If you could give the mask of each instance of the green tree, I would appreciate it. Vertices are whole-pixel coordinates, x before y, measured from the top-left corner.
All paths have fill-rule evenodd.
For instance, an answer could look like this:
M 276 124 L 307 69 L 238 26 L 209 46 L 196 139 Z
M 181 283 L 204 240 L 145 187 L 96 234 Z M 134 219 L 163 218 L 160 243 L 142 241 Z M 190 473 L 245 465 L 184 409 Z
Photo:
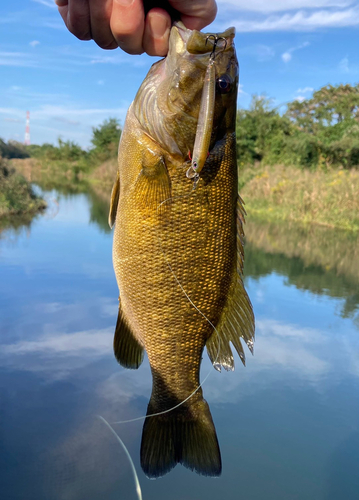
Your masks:
M 113 157 L 117 155 L 119 140 L 122 132 L 119 120 L 115 118 L 110 118 L 104 121 L 98 128 L 92 128 L 93 136 L 91 142 L 94 147 L 91 152 L 103 160 Z
M 253 163 L 257 161 L 265 161 L 270 164 L 279 161 L 283 156 L 283 152 L 285 148 L 286 138 L 290 133 L 290 129 L 291 125 L 288 117 L 280 115 L 277 109 L 272 106 L 272 101 L 264 96 L 260 96 L 254 95 L 249 110 L 239 110 L 237 114 L 237 150 L 239 161 L 245 163 Z
M 315 133 L 322 128 L 332 126 L 345 120 L 354 120 L 359 122 L 359 84 L 352 86 L 349 84 L 342 84 L 335 86 L 329 85 L 325 86 L 313 93 L 313 97 L 300 102 L 296 100 L 288 104 L 287 115 L 298 128 L 309 133 Z
M 0 138 L 0 156 L 4 158 L 10 159 L 15 158 L 25 158 L 29 156 L 29 155 L 26 150 L 24 145 L 22 143 L 15 141 L 10 141 L 6 142 Z
M 87 154 L 83 151 L 79 145 L 72 141 L 64 141 L 60 138 L 58 138 L 58 143 L 59 155 L 60 159 L 70 161 L 78 161 Z

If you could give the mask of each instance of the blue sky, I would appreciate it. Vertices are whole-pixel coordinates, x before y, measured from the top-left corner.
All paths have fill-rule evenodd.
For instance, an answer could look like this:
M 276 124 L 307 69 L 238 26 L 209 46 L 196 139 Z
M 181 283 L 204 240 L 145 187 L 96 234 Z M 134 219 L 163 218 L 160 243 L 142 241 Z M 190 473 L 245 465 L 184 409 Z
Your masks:
M 120 50 L 104 51 L 93 42 L 79 41 L 67 31 L 52 0 L 18 0 L 14 2 L 1 2 L 0 11 L 0 138 L 24 141 L 26 109 L 31 113 L 31 142 L 41 144 L 45 142 L 56 143 L 58 137 L 76 142 L 85 147 L 89 146 L 93 128 L 109 117 L 118 117 L 123 124 L 127 109 L 150 66 L 157 59 L 146 56 L 130 56 Z M 298 98 L 309 97 L 312 91 L 326 84 L 359 83 L 359 1 L 346 0 L 218 0 L 218 17 L 206 31 L 221 31 L 232 25 L 237 28 L 236 45 L 241 71 L 241 89 L 238 102 L 239 106 L 248 107 L 252 94 L 267 94 L 278 105 Z

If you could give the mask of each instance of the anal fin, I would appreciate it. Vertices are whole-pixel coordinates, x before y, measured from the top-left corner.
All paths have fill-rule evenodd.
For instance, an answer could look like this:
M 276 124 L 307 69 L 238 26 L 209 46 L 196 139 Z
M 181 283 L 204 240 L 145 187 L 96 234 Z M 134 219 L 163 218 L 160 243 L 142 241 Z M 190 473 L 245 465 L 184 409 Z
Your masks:
M 123 367 L 131 369 L 137 369 L 142 363 L 144 355 L 144 350 L 134 336 L 124 317 L 120 304 L 113 345 L 115 356 L 117 360 Z

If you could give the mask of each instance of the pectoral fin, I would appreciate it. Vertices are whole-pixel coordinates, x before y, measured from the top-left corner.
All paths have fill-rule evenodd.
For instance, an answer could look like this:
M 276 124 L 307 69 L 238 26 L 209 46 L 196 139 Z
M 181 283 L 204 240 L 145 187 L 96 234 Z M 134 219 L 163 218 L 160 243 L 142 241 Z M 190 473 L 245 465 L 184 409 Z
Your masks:
M 245 356 L 240 338 L 244 340 L 253 355 L 254 331 L 254 316 L 251 303 L 243 284 L 242 276 L 244 260 L 243 241 L 244 236 L 243 227 L 245 212 L 241 198 L 239 196 L 237 207 L 237 261 L 232 284 L 228 296 L 227 302 L 221 316 L 217 329 L 208 340 L 206 344 L 208 354 L 215 368 L 220 371 L 222 366 L 227 370 L 234 370 L 234 360 L 230 344 L 230 341 L 235 348 L 243 364 L 245 364 Z
M 137 369 L 142 363 L 144 355 L 144 350 L 143 348 L 136 339 L 133 334 L 123 315 L 120 303 L 113 345 L 114 349 L 114 353 L 117 360 L 124 368 Z
M 163 157 L 156 154 L 150 150 L 146 150 L 143 155 L 142 168 L 139 174 L 134 187 L 134 194 L 137 199 L 139 207 L 156 209 L 160 207 L 161 203 L 170 198 L 171 194 L 171 183 Z
M 117 174 L 117 178 L 113 186 L 111 195 L 110 208 L 108 222 L 111 229 L 112 229 L 116 219 L 117 210 L 119 198 L 120 190 L 120 186 L 119 177 Z

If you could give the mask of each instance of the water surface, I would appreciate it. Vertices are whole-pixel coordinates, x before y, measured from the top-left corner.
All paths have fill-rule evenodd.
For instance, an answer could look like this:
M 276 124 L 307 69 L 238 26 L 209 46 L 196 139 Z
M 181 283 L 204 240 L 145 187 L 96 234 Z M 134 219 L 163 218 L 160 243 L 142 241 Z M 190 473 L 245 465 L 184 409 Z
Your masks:
M 144 500 L 216 500 L 223 497 L 250 500 L 358 500 L 359 485 L 359 265 L 355 264 L 359 243 L 357 238 L 332 231 L 269 226 L 248 221 L 246 256 L 246 285 L 254 307 L 257 323 L 254 358 L 247 350 L 247 367 L 243 367 L 237 358 L 235 373 L 216 373 L 204 354 L 202 377 L 211 372 L 203 388 L 215 423 L 222 453 L 223 473 L 219 479 L 204 478 L 179 466 L 163 478 L 151 482 L 144 476 L 138 463 L 143 421 L 114 426 L 131 453 L 140 479 Z M 118 365 L 112 353 L 112 337 L 117 316 L 118 292 L 111 260 L 112 235 L 106 227 L 107 204 L 91 192 L 46 191 L 49 207 L 47 213 L 24 226 L 0 233 L 0 497 L 9 500 L 129 500 L 137 498 L 129 464 L 121 447 L 96 415 L 101 415 L 111 422 L 134 418 L 145 414 L 151 389 L 151 377 L 147 359 L 138 371 L 128 371 Z

